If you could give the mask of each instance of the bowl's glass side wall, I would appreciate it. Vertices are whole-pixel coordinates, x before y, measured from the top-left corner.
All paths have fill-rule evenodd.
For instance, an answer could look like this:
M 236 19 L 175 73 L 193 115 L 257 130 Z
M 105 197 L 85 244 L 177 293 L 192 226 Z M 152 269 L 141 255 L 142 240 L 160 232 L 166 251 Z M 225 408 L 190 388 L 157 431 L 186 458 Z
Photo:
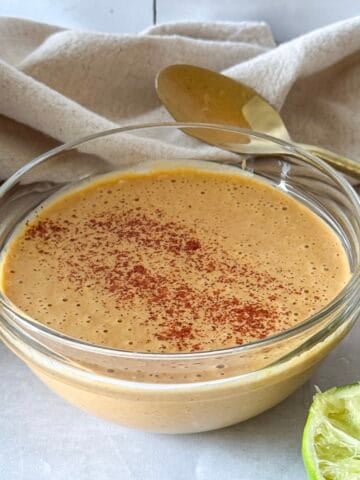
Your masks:
M 293 354 L 286 360 L 275 365 L 247 375 L 234 376 L 217 382 L 203 380 L 204 369 L 200 371 L 197 383 L 191 383 L 177 375 L 177 382 L 170 385 L 171 380 L 167 374 L 167 383 L 151 383 L 133 382 L 139 378 L 135 370 L 127 381 L 121 380 L 122 376 L 113 369 L 107 375 L 94 367 L 87 370 L 84 365 L 62 360 L 57 354 L 52 354 L 13 336 L 9 329 L 4 333 L 3 339 L 20 358 L 25 361 L 38 377 L 53 390 L 69 402 L 98 416 L 128 426 L 161 433 L 191 433 L 220 428 L 243 421 L 256 415 L 275 405 L 288 396 L 308 379 L 317 365 L 332 348 L 337 344 L 350 328 L 352 322 L 349 317 L 343 324 L 335 326 L 332 333 L 323 331 L 312 347 L 308 346 L 302 353 Z M 178 362 L 168 362 L 166 369 L 173 368 L 176 374 L 179 367 Z M 183 375 L 199 366 L 193 362 L 187 363 L 188 370 L 182 370 Z M 158 362 L 153 365 L 155 378 L 159 367 Z M 135 368 L 136 362 L 128 365 Z M 226 362 L 227 358 L 221 358 L 220 361 Z M 137 367 L 142 368 L 139 361 Z
M 344 324 L 343 332 L 347 331 L 356 317 L 359 303 L 359 292 L 354 290 L 329 313 L 307 328 L 282 339 L 259 344 L 248 349 L 237 349 L 200 356 L 185 356 L 171 359 L 158 357 L 140 356 L 98 349 L 76 342 L 72 342 L 54 335 L 46 328 L 39 328 L 34 324 L 23 319 L 21 312 L 17 312 L 3 299 L 0 328 L 9 346 L 23 344 L 65 366 L 74 367 L 110 378 L 160 384 L 173 383 L 199 382 L 229 378 L 258 370 L 311 349 L 315 345 L 329 337 Z M 84 179 L 116 170 L 137 168 L 145 162 L 159 160 L 154 154 L 141 148 L 137 151 L 125 144 L 124 133 L 114 133 L 82 144 L 78 147 L 52 154 L 23 173 L 18 179 L 0 198 L 0 250 L 17 224 L 40 203 L 60 189 L 71 186 Z M 324 218 L 339 234 L 348 253 L 352 269 L 356 267 L 358 260 L 359 218 L 354 214 L 352 201 L 333 176 L 326 171 L 315 167 L 306 159 L 292 151 L 276 153 L 280 146 L 273 142 L 274 153 L 266 157 L 261 154 L 232 154 L 223 150 L 212 148 L 208 159 L 218 164 L 245 170 L 267 180 L 302 201 Z M 207 158 L 202 149 L 193 148 L 192 160 L 203 160 Z M 182 134 L 177 127 L 172 127 L 169 142 L 176 141 Z M 152 128 L 150 136 L 161 138 L 164 134 L 163 128 Z M 170 159 L 175 163 L 183 159 L 178 151 Z M 230 150 L 234 150 L 234 132 L 230 135 L 233 143 Z M 336 344 L 340 335 L 330 345 Z M 245 133 L 241 133 L 242 145 Z M 323 353 L 329 349 L 324 347 Z M 136 134 L 141 135 L 141 129 Z

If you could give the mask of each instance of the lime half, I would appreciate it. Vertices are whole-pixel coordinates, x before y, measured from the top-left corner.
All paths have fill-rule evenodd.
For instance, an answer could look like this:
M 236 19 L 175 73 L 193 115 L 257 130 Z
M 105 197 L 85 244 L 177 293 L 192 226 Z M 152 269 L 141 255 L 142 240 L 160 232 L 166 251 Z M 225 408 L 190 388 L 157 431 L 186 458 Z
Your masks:
M 323 393 L 316 394 L 310 409 L 303 435 L 302 448 L 303 459 L 309 478 L 313 480 L 360 480 L 360 383 L 333 388 Z

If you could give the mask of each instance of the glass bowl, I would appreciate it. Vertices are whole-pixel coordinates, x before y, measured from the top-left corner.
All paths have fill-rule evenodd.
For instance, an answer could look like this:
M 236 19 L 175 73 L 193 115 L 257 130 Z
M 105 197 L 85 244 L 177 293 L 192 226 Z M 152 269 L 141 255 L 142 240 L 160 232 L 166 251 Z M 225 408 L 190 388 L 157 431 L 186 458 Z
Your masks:
M 99 416 L 127 426 L 163 433 L 187 433 L 217 429 L 243 421 L 260 413 L 280 402 L 308 379 L 316 366 L 337 344 L 351 328 L 359 314 L 359 252 L 360 204 L 356 193 L 342 176 L 317 158 L 290 144 L 263 134 L 232 127 L 204 124 L 163 123 L 136 125 L 105 131 L 56 148 L 34 159 L 18 171 L 0 187 L 0 248 L 3 253 L 7 241 L 16 227 L 34 208 L 61 189 L 73 186 L 85 179 L 114 171 L 136 170 L 147 162 L 172 164 L 202 162 L 216 169 L 235 168 L 265 180 L 315 211 L 340 237 L 348 255 L 352 276 L 346 287 L 330 304 L 307 320 L 286 331 L 258 341 L 228 349 L 197 353 L 165 354 L 127 352 L 90 344 L 63 335 L 37 322 L 22 312 L 0 292 L 0 336 L 7 346 L 20 357 L 45 384 L 71 403 Z M 207 146 L 185 135 L 182 130 L 198 134 L 212 132 L 221 148 Z

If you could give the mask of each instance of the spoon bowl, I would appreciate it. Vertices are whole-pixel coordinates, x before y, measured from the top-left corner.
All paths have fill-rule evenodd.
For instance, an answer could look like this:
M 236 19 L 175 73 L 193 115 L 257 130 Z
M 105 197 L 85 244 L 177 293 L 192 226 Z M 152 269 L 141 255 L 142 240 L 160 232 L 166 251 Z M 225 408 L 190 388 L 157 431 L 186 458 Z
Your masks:
M 213 123 L 236 126 L 265 133 L 283 140 L 289 142 L 291 138 L 280 115 L 267 101 L 251 88 L 217 72 L 196 66 L 179 64 L 166 67 L 158 73 L 156 80 L 156 88 L 159 98 L 175 120 L 182 122 L 192 122 Z M 243 153 L 269 155 L 283 152 L 278 149 L 274 151 L 264 147 L 263 143 L 245 136 L 239 139 L 239 135 L 233 136 L 214 131 L 192 130 L 188 132 L 185 128 L 186 133 L 210 144 L 221 146 L 225 145 L 234 152 Z M 360 181 L 360 164 L 350 159 L 341 156 L 320 147 L 301 144 L 302 148 L 316 155 L 337 169 L 349 175 L 355 179 Z

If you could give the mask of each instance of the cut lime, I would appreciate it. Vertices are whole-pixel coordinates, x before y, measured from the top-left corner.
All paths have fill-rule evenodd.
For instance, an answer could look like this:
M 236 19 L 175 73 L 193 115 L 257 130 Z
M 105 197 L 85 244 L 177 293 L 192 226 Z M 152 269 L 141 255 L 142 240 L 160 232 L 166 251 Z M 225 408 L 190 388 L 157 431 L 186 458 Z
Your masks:
M 310 409 L 303 435 L 302 448 L 303 460 L 310 480 L 360 480 L 360 383 L 333 388 L 323 393 L 316 394 Z

